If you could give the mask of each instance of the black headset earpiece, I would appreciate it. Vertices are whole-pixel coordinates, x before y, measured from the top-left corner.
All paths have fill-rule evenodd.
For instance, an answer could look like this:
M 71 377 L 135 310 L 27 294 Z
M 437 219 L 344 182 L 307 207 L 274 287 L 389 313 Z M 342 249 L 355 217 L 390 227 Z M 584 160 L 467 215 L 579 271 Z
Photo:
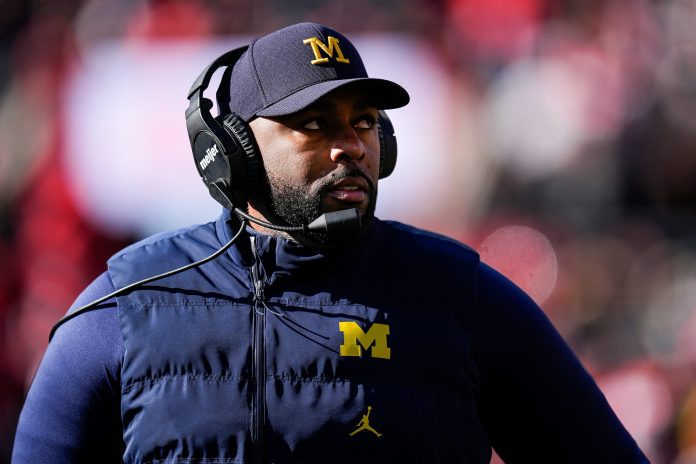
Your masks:
M 397 142 L 393 126 L 385 111 L 381 110 L 380 109 L 378 119 L 378 131 L 380 143 L 380 163 L 379 178 L 382 179 L 390 175 L 393 171 L 395 167 L 397 159 Z
M 203 70 L 191 87 L 188 97 L 190 103 L 186 113 L 187 129 L 195 163 L 200 176 L 214 198 L 225 207 L 231 210 L 235 208 L 245 209 L 249 193 L 259 185 L 262 172 L 261 158 L 252 133 L 246 122 L 234 113 L 214 117 L 210 111 L 213 106 L 212 101 L 203 97 L 203 93 L 207 88 L 214 73 L 221 67 L 230 69 L 248 47 L 245 46 L 225 53 Z M 226 70 L 223 80 L 230 74 Z M 227 87 L 223 82 L 221 88 Z
M 263 177 L 263 168 L 261 156 L 257 144 L 250 127 L 241 117 L 234 113 L 221 116 L 223 126 L 232 137 L 237 144 L 242 148 L 246 163 L 245 178 L 231 183 L 232 187 L 240 186 L 246 192 L 243 196 L 246 198 L 248 194 L 260 185 Z M 241 206 L 244 210 L 245 204 Z

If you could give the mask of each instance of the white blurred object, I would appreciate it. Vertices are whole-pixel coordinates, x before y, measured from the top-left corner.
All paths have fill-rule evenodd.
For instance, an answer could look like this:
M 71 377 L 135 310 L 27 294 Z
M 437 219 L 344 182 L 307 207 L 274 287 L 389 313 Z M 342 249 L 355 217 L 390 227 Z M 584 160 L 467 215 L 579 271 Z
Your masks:
M 239 37 L 216 41 L 101 41 L 82 48 L 82 65 L 75 68 L 65 87 L 66 165 L 78 206 L 95 225 L 108 232 L 141 236 L 215 218 L 221 208 L 208 194 L 194 167 L 185 125 L 186 94 L 191 84 L 203 68 L 224 51 L 246 43 L 250 39 Z M 407 108 L 389 111 L 399 143 L 399 155 L 395 173 L 381 185 L 377 214 L 414 223 L 424 216 L 443 215 L 442 209 L 452 204 L 451 192 L 458 178 L 451 167 L 452 135 L 449 125 L 441 123 L 452 106 L 450 78 L 429 47 L 408 36 L 366 35 L 353 38 L 371 76 L 391 79 L 403 85 L 411 93 L 412 101 Z M 213 99 L 220 76 L 218 72 L 205 95 Z
M 522 178 L 531 180 L 551 174 L 570 165 L 587 142 L 614 135 L 620 126 L 623 109 L 623 86 L 613 64 L 597 51 L 580 49 L 538 58 L 523 58 L 507 68 L 491 87 L 488 107 L 485 114 L 487 145 L 495 158 Z
M 152 233 L 214 218 L 221 208 L 210 198 L 195 169 L 186 130 L 184 112 L 187 106 L 186 94 L 196 76 L 218 54 L 241 43 L 237 42 L 202 44 L 182 42 L 159 42 L 124 45 L 120 42 L 101 42 L 83 51 L 83 66 L 75 70 L 66 87 L 65 123 L 67 169 L 78 205 L 85 215 L 104 230 L 119 234 L 147 235 Z

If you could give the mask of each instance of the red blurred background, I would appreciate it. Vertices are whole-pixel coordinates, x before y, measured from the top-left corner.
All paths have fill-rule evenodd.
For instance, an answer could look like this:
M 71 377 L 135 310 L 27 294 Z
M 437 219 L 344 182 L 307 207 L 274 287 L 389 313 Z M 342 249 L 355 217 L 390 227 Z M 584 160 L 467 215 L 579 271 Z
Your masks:
M 299 21 L 320 21 L 350 36 L 362 51 L 369 73 L 401 82 L 413 95 L 410 106 L 390 113 L 399 139 L 399 160 L 395 173 L 380 184 L 379 217 L 397 219 L 452 236 L 478 249 L 483 258 L 514 280 L 539 303 L 600 384 L 616 412 L 654 463 L 696 463 L 696 234 L 696 22 L 696 0 L 339 0 L 211 0 L 207 1 L 87 0 L 4 0 L 0 20 L 0 436 L 0 463 L 9 461 L 14 431 L 23 397 L 47 342 L 48 331 L 86 284 L 104 269 L 104 260 L 119 248 L 150 233 L 213 218 L 219 210 L 199 182 L 190 157 L 183 116 L 188 87 L 201 69 L 221 52 L 253 37 Z

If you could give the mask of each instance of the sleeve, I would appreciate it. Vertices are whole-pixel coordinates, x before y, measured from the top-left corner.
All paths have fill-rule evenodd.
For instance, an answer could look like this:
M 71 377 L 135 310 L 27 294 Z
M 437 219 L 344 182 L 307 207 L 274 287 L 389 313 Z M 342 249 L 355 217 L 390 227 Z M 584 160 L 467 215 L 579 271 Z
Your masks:
M 524 462 L 547 463 L 648 463 L 647 459 L 613 412 L 602 393 L 571 350 L 540 309 L 526 294 L 507 279 L 485 264 L 481 264 L 478 275 L 477 296 L 478 302 L 473 334 L 473 343 L 479 369 L 479 414 L 493 447 L 507 464 Z
M 47 462 L 56 463 L 121 462 L 124 448 L 120 412 L 120 368 L 122 360 L 123 346 L 118 323 L 118 316 L 115 302 L 100 304 L 100 309 L 85 313 L 69 321 L 57 330 L 45 353 L 28 392 L 20 417 L 14 443 L 12 460 L 14 464 Z M 113 291 L 114 287 L 106 271 L 86 288 L 71 307 L 70 311 Z

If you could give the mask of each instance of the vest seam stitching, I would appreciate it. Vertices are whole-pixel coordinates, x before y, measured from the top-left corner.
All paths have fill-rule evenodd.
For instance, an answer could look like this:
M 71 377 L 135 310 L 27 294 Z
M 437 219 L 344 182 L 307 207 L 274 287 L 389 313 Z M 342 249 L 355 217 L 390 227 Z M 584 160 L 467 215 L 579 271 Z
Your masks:
M 161 304 L 148 302 L 128 303 L 122 304 L 121 302 L 120 307 L 124 309 L 142 309 L 167 308 L 194 307 L 214 306 L 215 307 L 248 307 L 251 305 L 251 301 L 236 302 L 224 302 L 208 301 L 206 302 L 194 302 L 172 303 Z
M 247 380 L 250 380 L 250 377 L 244 376 L 213 376 L 207 375 L 194 374 L 190 375 L 167 375 L 139 380 L 124 386 L 121 391 L 123 393 L 127 393 L 138 387 L 149 385 L 151 387 L 163 381 L 179 381 L 183 380 L 202 381 L 209 383 L 224 383 Z

